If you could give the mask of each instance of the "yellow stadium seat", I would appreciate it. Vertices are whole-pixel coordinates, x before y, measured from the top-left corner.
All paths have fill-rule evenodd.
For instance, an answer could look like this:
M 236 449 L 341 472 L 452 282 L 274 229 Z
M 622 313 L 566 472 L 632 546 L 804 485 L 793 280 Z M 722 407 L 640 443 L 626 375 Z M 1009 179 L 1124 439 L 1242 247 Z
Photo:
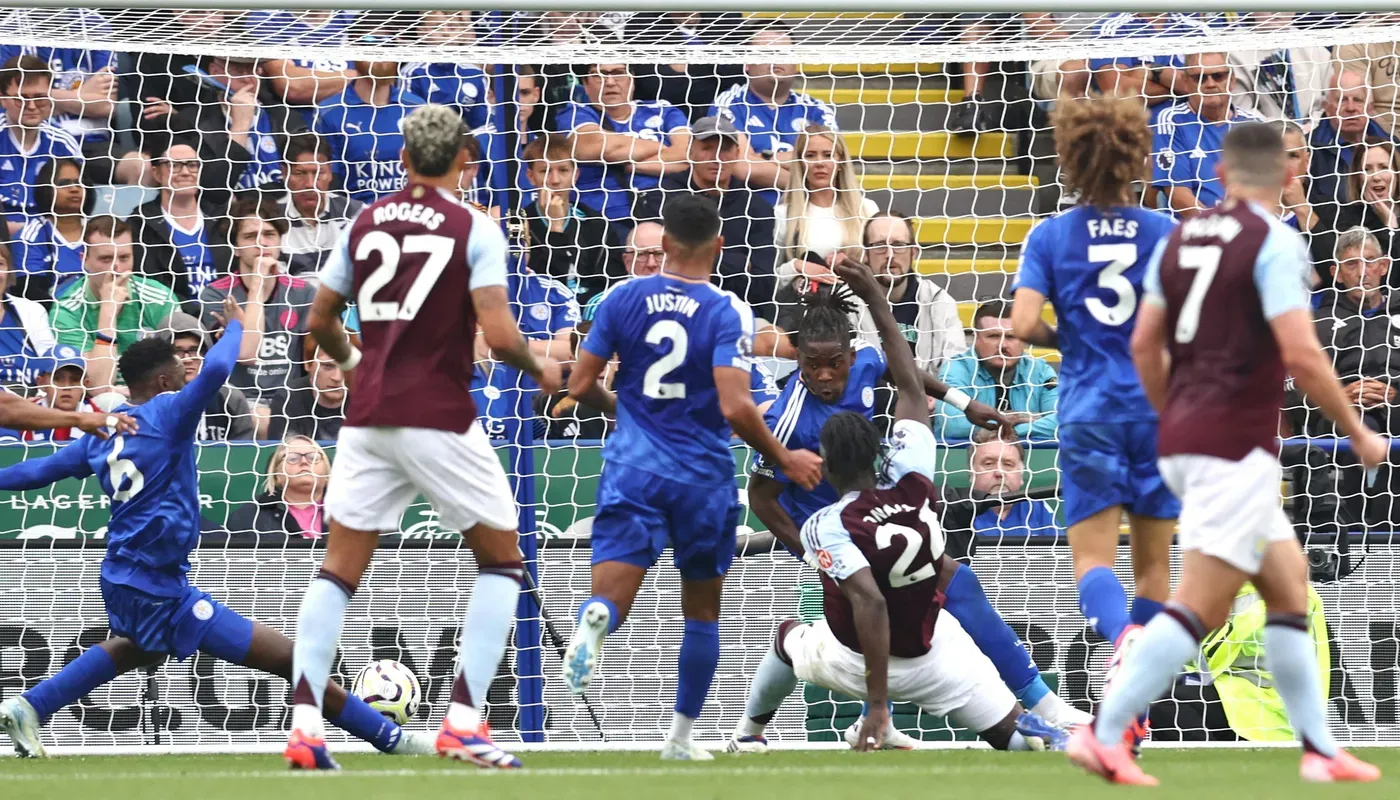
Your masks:
M 900 76 L 936 75 L 943 71 L 943 65 L 939 63 L 866 63 L 824 64 L 802 64 L 800 70 L 807 77 L 828 77 L 834 75 L 852 75 L 875 76 L 881 75 Z
M 862 188 L 867 191 L 888 189 L 899 190 L 963 189 L 967 188 L 988 189 L 1003 188 L 1010 189 L 1039 187 L 1039 179 L 1033 176 L 1010 174 L 981 174 L 977 175 L 934 173 L 918 174 L 881 173 L 868 173 L 861 176 Z
M 938 89 L 913 89 L 907 88 L 887 89 L 871 88 L 842 88 L 804 89 L 804 94 L 831 104 L 861 104 L 865 105 L 884 104 L 896 105 L 911 104 L 952 103 L 961 100 L 964 94 L 962 90 Z
M 845 137 L 853 157 L 868 160 L 910 159 L 979 158 L 989 159 L 1010 158 L 1015 154 L 1012 138 L 1006 133 L 983 133 L 973 136 L 965 136 L 942 132 L 915 132 L 846 133 Z
M 927 245 L 995 244 L 1018 245 L 1024 241 L 1033 226 L 1033 220 L 1028 217 L 962 217 L 958 218 L 936 217 L 913 220 L 917 242 Z
M 986 258 L 984 259 L 922 259 L 916 262 L 915 267 L 920 274 L 932 275 L 985 274 L 1012 274 L 1018 269 L 1018 261 L 1014 258 Z

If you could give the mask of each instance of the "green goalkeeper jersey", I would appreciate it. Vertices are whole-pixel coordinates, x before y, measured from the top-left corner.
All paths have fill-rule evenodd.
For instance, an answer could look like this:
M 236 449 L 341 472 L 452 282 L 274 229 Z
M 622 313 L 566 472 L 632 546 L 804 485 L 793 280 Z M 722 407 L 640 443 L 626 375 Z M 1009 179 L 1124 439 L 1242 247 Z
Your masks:
M 1217 690 L 1231 728 L 1244 739 L 1252 741 L 1290 741 L 1294 739 L 1282 698 L 1274 688 L 1273 677 L 1266 667 L 1263 643 L 1263 632 L 1266 620 L 1266 607 L 1253 586 L 1247 583 L 1237 595 L 1232 613 L 1226 625 L 1210 634 L 1201 644 L 1202 671 L 1209 674 Z M 1330 653 L 1322 600 L 1311 584 L 1308 588 L 1308 617 L 1310 634 L 1314 640 L 1324 695 L 1328 694 L 1330 682 Z

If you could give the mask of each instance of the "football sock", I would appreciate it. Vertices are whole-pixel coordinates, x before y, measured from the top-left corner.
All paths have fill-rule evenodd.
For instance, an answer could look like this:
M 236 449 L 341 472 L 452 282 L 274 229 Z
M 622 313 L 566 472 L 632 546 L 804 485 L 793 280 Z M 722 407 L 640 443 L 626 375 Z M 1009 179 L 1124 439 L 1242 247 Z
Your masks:
M 785 662 L 774 650 L 770 649 L 758 666 L 746 703 L 745 714 L 740 726 L 742 733 L 749 735 L 759 735 L 787 697 L 795 690 L 798 680 L 791 665 Z
M 578 611 L 577 620 L 581 620 L 584 613 L 590 605 L 597 603 L 603 605 L 609 612 L 608 634 L 612 633 L 621 625 L 621 618 L 614 603 L 610 600 L 604 597 L 598 596 L 593 596 L 580 605 Z
M 1134 598 L 1131 606 L 1130 619 L 1132 624 L 1144 626 L 1154 618 L 1164 607 L 1164 603 L 1139 596 Z
M 1197 653 L 1199 643 L 1206 633 L 1201 622 L 1191 611 L 1180 605 L 1170 604 L 1145 627 L 1134 646 L 1132 657 L 1123 664 L 1101 703 L 1094 726 L 1095 737 L 1106 746 L 1119 745 L 1129 724 L 1148 709 L 1149 705 L 1168 690 L 1181 667 Z
M 944 609 L 955 617 L 977 646 L 994 664 L 1002 680 L 1024 704 L 1033 705 L 1049 690 L 1041 679 L 1037 668 L 1018 637 L 991 605 L 975 573 L 964 564 L 959 564 L 945 594 Z
M 42 723 L 47 721 L 53 714 L 70 704 L 76 702 L 94 689 L 114 679 L 118 674 L 115 662 L 103 647 L 92 646 L 50 678 L 42 681 L 21 695 L 34 709 Z
M 358 697 L 348 693 L 344 705 L 338 716 L 326 718 L 335 726 L 372 745 L 381 752 L 392 752 L 400 740 L 403 731 L 399 726 L 376 711 Z
M 705 621 L 686 618 L 684 626 L 684 632 L 678 660 L 678 682 L 675 712 L 693 720 L 699 717 L 714 676 L 720 656 L 719 625 L 717 621 Z
M 292 678 L 294 703 L 292 727 L 312 736 L 321 736 L 323 729 L 321 716 L 324 694 L 342 630 L 346 609 L 349 605 L 351 589 L 338 580 L 323 573 L 307 589 L 299 610 L 297 633 L 294 645 Z
M 1107 641 L 1116 644 L 1122 632 L 1130 623 L 1126 594 L 1120 581 L 1111 569 L 1101 566 L 1087 571 L 1078 583 L 1079 605 L 1081 612 L 1094 630 Z
M 523 576 L 523 563 L 511 562 L 483 568 L 474 586 L 463 624 L 459 650 L 459 666 L 468 693 L 467 704 L 478 708 L 485 703 L 488 690 L 499 668 L 516 613 Z
M 1263 635 L 1267 666 L 1273 676 L 1275 687 L 1284 702 L 1292 728 L 1305 750 L 1319 753 L 1329 758 L 1335 756 L 1337 748 L 1328 727 L 1325 701 L 1319 675 L 1315 644 L 1309 630 L 1306 616 L 1270 613 L 1267 617 Z

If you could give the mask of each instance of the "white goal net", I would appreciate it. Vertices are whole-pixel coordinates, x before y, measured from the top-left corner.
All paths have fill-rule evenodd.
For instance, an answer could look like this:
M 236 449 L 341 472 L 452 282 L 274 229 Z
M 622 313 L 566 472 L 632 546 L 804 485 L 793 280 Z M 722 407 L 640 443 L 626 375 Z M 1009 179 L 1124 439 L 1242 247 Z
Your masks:
M 1108 647 L 1081 618 L 1056 495 L 1056 352 L 1023 347 L 1010 336 L 1007 305 L 1020 247 L 1037 221 L 1075 203 L 1059 172 L 1049 116 L 1062 97 L 1111 92 L 1142 99 L 1153 124 L 1153 150 L 1139 189 L 1143 204 L 1185 217 L 1221 199 L 1214 171 L 1221 135 L 1237 120 L 1264 118 L 1283 126 L 1300 175 L 1284 197 L 1285 219 L 1306 235 L 1315 264 L 1319 333 L 1370 422 L 1400 433 L 1400 274 L 1389 266 L 1400 251 L 1400 15 L 1327 12 L 1150 13 L 612 12 L 224 10 L 0 8 L 0 208 L 6 217 L 0 383 L 49 406 L 106 408 L 122 398 L 114 357 L 144 335 L 167 335 L 192 372 L 220 325 L 223 296 L 261 308 L 261 332 L 199 430 L 203 534 L 193 581 L 240 612 L 292 633 L 300 597 L 322 555 L 320 503 L 347 395 L 341 374 L 305 333 L 317 271 L 358 208 L 403 186 L 401 118 L 426 101 L 459 109 L 475 156 L 460 193 L 502 220 L 513 241 L 511 304 L 537 350 L 567 360 L 609 286 L 660 269 L 659 208 L 673 192 L 703 191 L 718 199 L 726 243 L 715 278 L 783 332 L 798 329 L 801 296 L 832 283 L 831 258 L 845 251 L 888 276 L 892 301 L 920 367 L 1017 417 L 1021 443 L 1004 455 L 1013 466 L 978 469 L 968 421 L 941 403 L 933 411 L 947 486 L 1030 497 L 943 523 L 1051 687 L 1084 711 L 1098 699 Z M 1338 736 L 1360 742 L 1400 742 L 1400 626 L 1396 609 L 1400 475 L 1362 473 L 1314 411 L 1295 399 L 1281 412 L 1287 510 L 1309 552 L 1319 601 L 1314 616 Z M 678 578 L 667 557 L 648 579 L 625 627 L 610 639 L 586 707 L 559 680 L 559 647 L 531 597 L 523 596 L 513 642 L 488 698 L 491 727 L 502 741 L 655 745 L 670 720 L 682 624 Z M 0 495 L 0 684 L 6 697 L 32 686 L 108 635 L 98 582 L 109 500 L 95 479 Z M 556 629 L 566 638 L 589 587 L 589 533 L 609 420 L 560 397 L 540 397 L 482 349 L 474 394 L 521 502 L 522 544 Z M 344 680 L 373 658 L 398 658 L 422 676 L 425 704 L 410 728 L 435 728 L 448 706 L 457 632 L 476 572 L 468 549 L 420 502 L 384 542 L 348 616 L 337 673 Z M 59 748 L 264 747 L 281 743 L 288 714 L 286 683 L 200 657 L 125 676 L 54 717 L 45 736 Z M 820 616 L 820 587 L 812 570 L 765 543 L 763 522 L 746 510 L 721 622 L 722 660 L 696 735 L 717 741 L 741 718 L 750 679 L 781 620 Z M 1153 732 L 1158 740 L 1289 739 L 1259 660 L 1258 622 L 1243 597 L 1231 631 L 1212 641 Z M 858 701 L 804 684 L 776 715 L 768 736 L 786 745 L 836 742 L 861 709 Z M 971 741 L 946 721 L 900 704 L 895 723 L 928 742 Z M 0 466 L 47 453 L 72 431 L 20 436 L 0 447 Z M 798 378 L 782 342 L 757 358 L 778 384 Z M 1014 378 L 995 386 L 981 362 L 1000 355 L 1015 362 Z M 736 445 L 736 470 L 744 487 L 751 454 Z M 777 389 L 755 386 L 756 401 L 771 402 Z M 879 415 L 889 398 L 879 392 L 867 404 Z M 857 335 L 879 343 L 864 316 Z

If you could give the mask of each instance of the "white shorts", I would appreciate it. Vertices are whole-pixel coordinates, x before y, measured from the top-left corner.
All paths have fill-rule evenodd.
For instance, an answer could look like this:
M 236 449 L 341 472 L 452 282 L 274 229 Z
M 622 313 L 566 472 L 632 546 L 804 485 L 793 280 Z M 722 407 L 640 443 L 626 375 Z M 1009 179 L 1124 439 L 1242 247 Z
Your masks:
M 350 529 L 369 531 L 396 531 L 405 510 L 421 493 L 439 514 L 438 524 L 445 530 L 464 531 L 480 523 L 499 530 L 517 530 L 517 510 L 506 474 L 483 429 L 474 423 L 464 435 L 436 429 L 396 427 L 343 427 L 340 433 L 326 497 L 327 515 Z
M 1258 574 L 1266 550 L 1272 542 L 1294 540 L 1295 533 L 1280 505 L 1281 469 L 1275 456 L 1257 447 L 1239 462 L 1200 454 L 1179 454 L 1159 458 L 1159 470 L 1168 486 L 1181 500 L 1182 508 L 1179 520 L 1179 542 L 1182 550 L 1194 550 L 1219 559 L 1252 576 Z
M 1064 63 L 1064 59 L 1042 59 L 1029 62 L 1029 69 L 1031 76 L 1031 87 L 1033 99 L 1042 100 L 1055 100 L 1059 97 L 1062 79 L 1060 73 L 1060 67 Z
M 1015 698 L 999 677 L 995 667 L 979 649 L 952 615 L 939 613 L 930 652 L 916 658 L 889 658 L 888 692 L 890 700 L 913 703 L 930 714 L 949 717 L 958 725 L 979 733 L 995 726 L 1008 716 L 1015 706 Z M 792 660 L 795 673 L 799 678 L 822 687 L 864 699 L 866 694 L 865 659 L 840 643 L 823 619 L 812 624 L 793 627 L 783 641 L 783 648 Z

